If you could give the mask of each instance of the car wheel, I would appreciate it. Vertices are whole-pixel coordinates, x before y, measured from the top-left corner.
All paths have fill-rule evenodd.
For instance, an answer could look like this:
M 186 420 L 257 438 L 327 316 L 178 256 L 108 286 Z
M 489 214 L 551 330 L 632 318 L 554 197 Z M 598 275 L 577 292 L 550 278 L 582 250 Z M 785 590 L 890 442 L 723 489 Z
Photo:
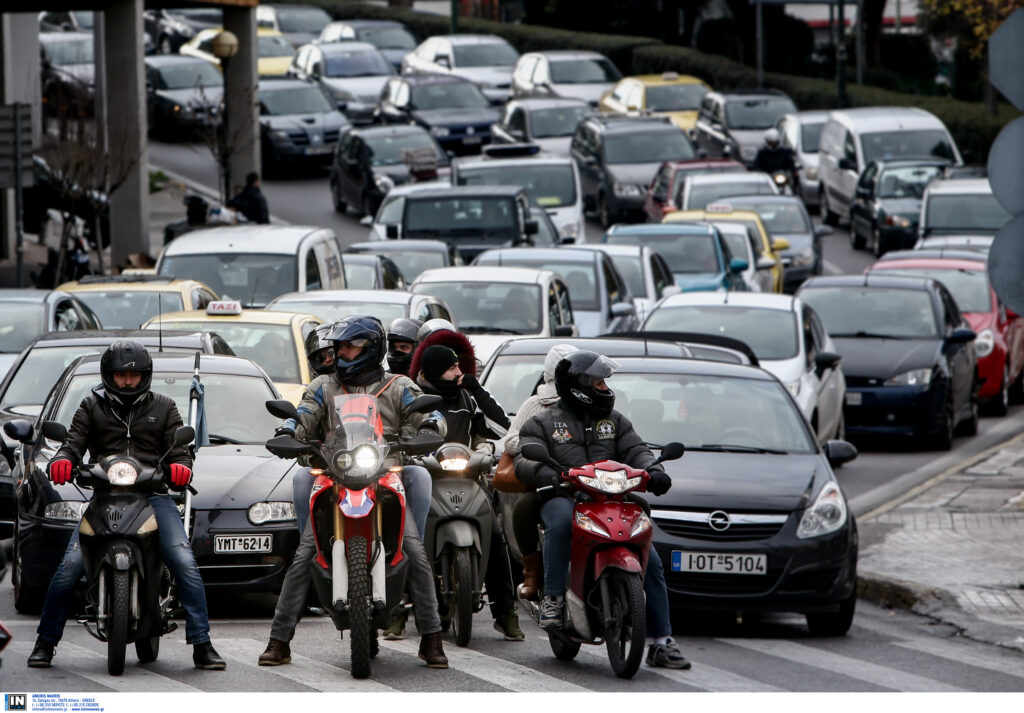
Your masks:
M 23 559 L 17 527 L 17 522 L 15 522 L 15 531 L 12 556 L 12 580 L 14 591 L 15 608 L 20 614 L 40 615 L 46 592 L 45 588 L 32 586 L 26 581 L 24 576 Z
M 849 226 L 849 233 L 852 249 L 857 250 L 864 249 L 866 245 L 866 239 L 856 231 L 856 223 L 851 219 Z M 838 218 L 836 218 L 836 222 L 838 223 Z
M 947 404 L 941 429 L 935 436 L 933 443 L 936 450 L 948 451 L 952 448 L 954 437 L 954 416 L 952 406 Z
M 339 186 L 338 186 L 336 181 L 332 180 L 330 182 L 330 187 L 334 209 L 338 213 L 345 214 L 347 209 L 345 202 L 341 199 Z
M 875 257 L 880 257 L 884 254 L 885 250 L 882 248 L 880 232 L 878 227 L 875 224 L 872 228 L 872 246 Z
M 990 410 L 993 415 L 1002 417 L 1007 414 L 1011 398 L 1011 388 L 1008 362 L 1004 362 L 1004 366 L 1001 384 L 999 393 L 990 405 Z
M 604 192 L 601 192 L 598 197 L 598 208 L 599 220 L 602 228 L 607 229 L 612 225 L 612 217 L 609 210 Z
M 972 436 L 976 435 L 978 431 L 980 410 L 978 398 L 976 392 L 971 396 L 970 409 L 970 415 L 963 421 L 959 425 L 959 432 L 965 436 Z
M 807 623 L 811 633 L 817 636 L 844 636 L 848 631 L 852 623 L 856 607 L 856 588 L 841 604 L 837 612 L 821 613 L 810 613 L 806 614 Z
M 1024 368 L 1022 368 L 1015 379 L 1012 382 L 1009 388 L 1009 398 L 1011 404 L 1017 404 L 1024 403 Z
M 173 54 L 174 52 L 170 39 L 168 36 L 165 35 L 161 37 L 159 44 L 159 50 L 161 54 Z
M 837 227 L 839 222 L 839 218 L 837 214 L 831 211 L 827 195 L 827 191 L 822 187 L 819 197 L 820 212 L 823 216 L 823 223 L 832 227 Z

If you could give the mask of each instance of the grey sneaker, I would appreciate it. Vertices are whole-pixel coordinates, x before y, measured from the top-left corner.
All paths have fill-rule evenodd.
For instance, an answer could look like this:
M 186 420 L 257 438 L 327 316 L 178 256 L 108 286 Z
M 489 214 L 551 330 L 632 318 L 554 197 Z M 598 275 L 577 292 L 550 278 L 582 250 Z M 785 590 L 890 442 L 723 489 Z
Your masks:
M 560 596 L 556 597 L 545 595 L 542 599 L 539 606 L 539 625 L 541 629 L 561 629 L 564 625 L 564 597 Z
M 658 667 L 687 670 L 691 668 L 691 663 L 684 657 L 676 643 L 670 638 L 666 644 L 655 644 L 650 646 L 647 654 L 646 661 L 649 666 Z

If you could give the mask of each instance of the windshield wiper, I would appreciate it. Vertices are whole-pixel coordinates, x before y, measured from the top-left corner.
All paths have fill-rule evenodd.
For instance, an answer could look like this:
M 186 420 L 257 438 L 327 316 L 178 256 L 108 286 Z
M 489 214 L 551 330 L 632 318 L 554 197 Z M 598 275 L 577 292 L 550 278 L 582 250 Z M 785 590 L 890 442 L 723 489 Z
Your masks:
M 229 437 L 218 434 L 209 433 L 208 437 L 211 442 L 215 440 L 223 443 L 239 445 L 246 444 L 246 442 Z
M 510 334 L 519 335 L 524 333 L 516 330 L 486 326 L 459 326 L 459 331 L 460 331 L 466 334 L 483 334 L 487 333 Z
M 930 337 L 911 337 L 861 331 L 857 331 L 856 333 L 838 333 L 829 335 L 835 338 L 867 338 L 890 339 L 926 338 Z
M 703 444 L 699 446 L 686 446 L 687 450 L 696 451 L 703 451 L 726 452 L 749 453 L 776 454 L 781 455 L 788 454 L 789 451 L 750 446 L 731 444 Z

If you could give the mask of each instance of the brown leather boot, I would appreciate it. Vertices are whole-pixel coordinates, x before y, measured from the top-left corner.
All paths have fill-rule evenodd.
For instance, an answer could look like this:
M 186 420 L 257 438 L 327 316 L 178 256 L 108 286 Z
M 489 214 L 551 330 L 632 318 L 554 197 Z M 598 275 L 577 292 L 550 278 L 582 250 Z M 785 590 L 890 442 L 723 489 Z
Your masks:
M 524 582 L 519 586 L 518 593 L 522 598 L 536 601 L 539 597 L 539 591 L 543 580 L 541 556 L 539 552 L 528 554 L 523 554 L 522 560 Z
M 427 667 L 431 668 L 448 669 L 448 660 L 443 652 L 441 633 L 437 633 L 427 634 L 422 636 L 418 654 L 420 658 L 427 662 Z
M 273 638 L 271 638 L 266 649 L 259 657 L 258 662 L 259 666 L 273 666 L 290 663 L 291 659 L 290 654 L 290 648 L 287 642 Z

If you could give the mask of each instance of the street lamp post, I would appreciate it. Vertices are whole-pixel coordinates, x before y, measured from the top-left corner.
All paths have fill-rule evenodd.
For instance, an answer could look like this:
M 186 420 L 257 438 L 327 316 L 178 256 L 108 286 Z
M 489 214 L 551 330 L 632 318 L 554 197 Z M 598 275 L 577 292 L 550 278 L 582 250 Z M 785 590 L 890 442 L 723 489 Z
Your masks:
M 229 117 L 230 119 L 229 102 L 230 90 L 228 79 L 230 60 L 237 52 L 239 44 L 237 37 L 232 32 L 223 30 L 214 37 L 212 44 L 212 52 L 220 61 L 224 78 L 223 105 L 220 129 L 218 133 L 218 141 L 220 148 L 221 167 L 224 179 L 224 198 L 225 202 L 231 198 L 230 154 L 231 149 L 227 134 L 230 130 Z

